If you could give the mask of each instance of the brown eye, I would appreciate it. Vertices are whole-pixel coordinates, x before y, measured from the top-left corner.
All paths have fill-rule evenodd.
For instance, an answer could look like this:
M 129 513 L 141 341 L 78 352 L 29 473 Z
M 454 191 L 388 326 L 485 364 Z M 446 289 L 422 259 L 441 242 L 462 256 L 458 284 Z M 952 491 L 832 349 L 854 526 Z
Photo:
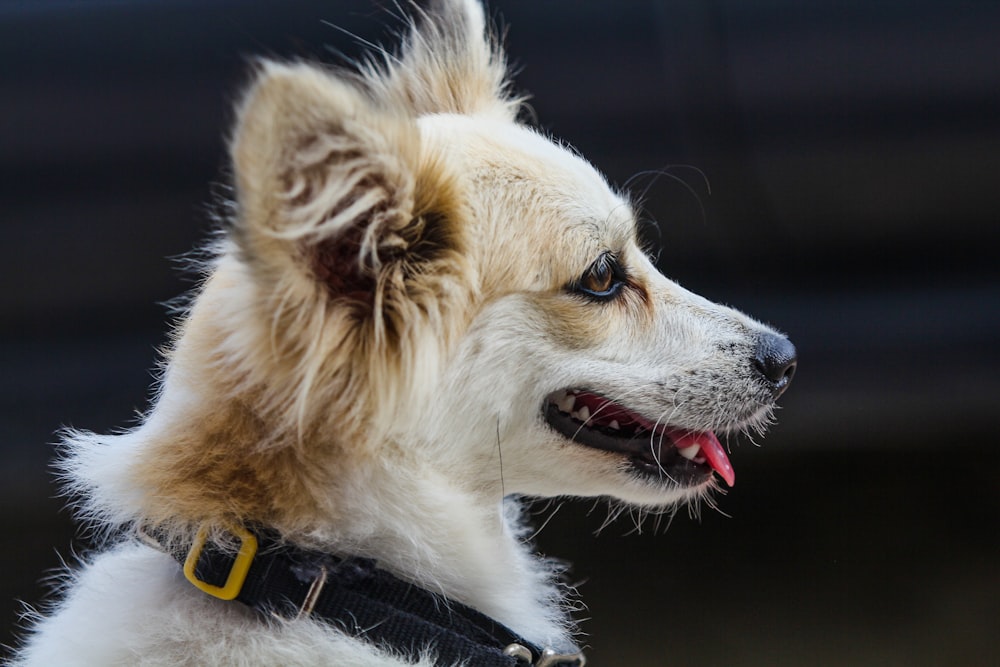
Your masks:
M 624 274 L 614 255 L 610 253 L 604 253 L 591 265 L 574 286 L 575 290 L 598 299 L 609 299 L 617 294 L 624 282 Z

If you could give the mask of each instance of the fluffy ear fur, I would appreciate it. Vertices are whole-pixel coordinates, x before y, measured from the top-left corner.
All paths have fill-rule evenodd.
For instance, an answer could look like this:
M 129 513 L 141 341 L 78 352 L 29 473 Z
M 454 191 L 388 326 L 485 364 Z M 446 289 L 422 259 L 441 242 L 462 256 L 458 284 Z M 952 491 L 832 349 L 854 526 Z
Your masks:
M 232 148 L 241 221 L 239 238 L 250 257 L 266 257 L 270 250 L 255 229 L 273 238 L 304 241 L 342 237 L 350 241 L 335 248 L 325 242 L 320 258 L 312 257 L 313 267 L 337 294 L 368 287 L 367 279 L 324 254 L 362 250 L 365 262 L 379 266 L 378 240 L 398 249 L 398 242 L 383 239 L 421 213 L 418 209 L 431 203 L 420 199 L 420 194 L 439 191 L 440 179 L 417 189 L 417 178 L 429 175 L 422 167 L 416 119 L 423 115 L 442 113 L 497 115 L 511 120 L 516 114 L 521 100 L 509 96 L 504 57 L 486 26 L 481 4 L 465 0 L 432 0 L 426 10 L 418 11 L 398 57 L 385 53 L 383 67 L 371 63 L 361 76 L 328 73 L 310 66 L 266 63 L 242 106 Z
M 423 166 L 416 121 L 422 115 L 442 113 L 497 115 L 512 120 L 521 101 L 508 95 L 504 57 L 487 30 L 481 4 L 464 0 L 433 0 L 425 11 L 419 10 L 399 56 L 384 53 L 384 66 L 370 65 L 361 76 L 328 73 L 306 65 L 263 64 L 260 75 L 241 108 L 232 149 L 240 211 L 239 240 L 249 258 L 264 260 L 264 268 L 283 270 L 283 265 L 272 266 L 266 261 L 278 245 L 265 239 L 316 242 L 322 247 L 306 259 L 335 295 L 370 292 L 371 275 L 362 275 L 380 265 L 379 245 L 391 252 L 400 251 L 399 240 L 387 238 L 434 204 L 421 196 L 431 192 L 440 200 L 442 181 L 417 184 L 418 178 L 431 176 Z M 362 256 L 361 266 L 336 260 L 358 256 Z
M 466 291 L 454 283 L 468 277 L 460 223 L 466 215 L 456 180 L 444 161 L 422 146 L 415 116 L 390 91 L 338 77 L 312 66 L 265 64 L 242 109 L 232 145 L 238 208 L 233 234 L 242 260 L 259 290 L 251 307 L 261 308 L 255 320 L 271 323 L 266 343 L 289 370 L 287 386 L 296 386 L 296 422 L 300 430 L 311 418 L 301 410 L 317 405 L 316 389 L 350 394 L 354 404 L 394 406 L 397 398 L 384 392 L 401 389 L 387 377 L 414 377 L 414 367 L 401 374 L 399 364 L 411 364 L 419 355 L 410 346 L 412 331 L 456 319 L 442 317 L 451 304 L 447 295 Z M 261 379 L 273 388 L 277 368 Z M 250 351 L 250 358 L 260 360 L 262 349 Z
M 402 239 L 394 238 L 417 218 L 430 202 L 416 202 L 416 183 L 421 173 L 420 138 L 414 119 L 401 110 L 385 108 L 363 88 L 311 66 L 266 63 L 242 106 L 232 146 L 238 209 L 233 233 L 246 259 L 262 281 L 279 281 L 290 272 L 321 284 L 331 297 L 369 302 L 383 255 L 396 256 L 407 249 Z M 423 183 L 423 192 L 434 192 L 439 183 Z
M 418 14 L 415 24 L 404 44 L 400 59 L 387 59 L 389 76 L 384 79 L 385 84 L 404 96 L 415 114 L 448 113 L 493 115 L 510 121 L 516 117 L 523 99 L 510 94 L 505 57 L 487 26 L 481 3 L 464 0 L 431 0 L 426 10 Z
M 441 350 L 415 350 L 415 340 L 433 340 L 445 345 L 450 337 L 446 327 L 461 328 L 465 318 L 454 311 L 471 305 L 476 280 L 461 233 L 466 212 L 455 166 L 421 144 L 417 119 L 435 113 L 481 114 L 511 119 L 516 115 L 519 101 L 507 95 L 504 58 L 487 31 L 481 5 L 463 0 L 436 0 L 418 15 L 398 57 L 386 54 L 383 66 L 370 65 L 361 75 L 326 71 L 313 66 L 265 63 L 241 107 L 232 145 L 238 212 L 232 233 L 241 258 L 258 290 L 248 307 L 259 309 L 254 320 L 271 324 L 248 350 L 245 339 L 231 350 L 247 360 L 270 356 L 280 362 L 270 369 L 242 368 L 244 379 L 258 377 L 285 427 L 294 423 L 300 433 L 312 419 L 307 407 L 323 405 L 314 392 L 321 388 L 334 400 L 352 395 L 352 405 L 338 405 L 343 414 L 354 414 L 354 405 L 381 406 L 390 411 L 399 409 L 398 397 L 410 393 L 395 377 L 420 384 Z M 431 335 L 413 335 L 424 326 L 433 328 Z M 280 406 L 297 405 L 294 413 Z

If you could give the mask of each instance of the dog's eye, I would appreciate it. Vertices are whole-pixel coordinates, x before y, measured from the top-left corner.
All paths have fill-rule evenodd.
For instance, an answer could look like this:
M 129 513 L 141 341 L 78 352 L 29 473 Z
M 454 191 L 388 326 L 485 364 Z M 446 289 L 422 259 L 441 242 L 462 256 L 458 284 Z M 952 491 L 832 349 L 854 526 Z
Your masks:
M 615 256 L 611 252 L 606 252 L 599 257 L 587 270 L 574 286 L 577 291 L 598 299 L 609 299 L 615 296 L 621 288 L 624 282 L 624 273 Z

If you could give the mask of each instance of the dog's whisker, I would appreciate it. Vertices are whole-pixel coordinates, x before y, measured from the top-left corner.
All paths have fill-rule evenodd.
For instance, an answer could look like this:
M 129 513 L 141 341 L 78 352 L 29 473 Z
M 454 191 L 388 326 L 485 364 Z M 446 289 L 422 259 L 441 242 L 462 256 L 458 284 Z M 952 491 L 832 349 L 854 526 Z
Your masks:
M 532 543 L 544 529 L 563 506 L 564 502 L 559 502 L 540 525 L 527 539 L 528 543 Z
M 501 487 L 501 498 L 506 497 L 506 487 L 504 478 L 503 459 L 500 428 L 500 416 L 497 414 L 496 425 L 496 444 L 499 462 L 499 472 Z

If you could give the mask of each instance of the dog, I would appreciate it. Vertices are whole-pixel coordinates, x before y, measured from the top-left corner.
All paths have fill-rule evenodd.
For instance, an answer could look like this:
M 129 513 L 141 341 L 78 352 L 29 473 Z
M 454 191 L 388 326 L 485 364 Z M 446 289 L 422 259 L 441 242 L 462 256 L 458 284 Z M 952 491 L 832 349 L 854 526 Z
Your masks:
M 519 121 L 524 100 L 511 90 L 502 50 L 475 0 L 439 0 L 414 12 L 398 52 L 379 54 L 348 72 L 305 63 L 262 62 L 240 104 L 230 144 L 235 208 L 165 356 L 155 400 L 137 427 L 111 435 L 70 431 L 58 467 L 78 513 L 102 547 L 66 577 L 59 601 L 37 617 L 11 665 L 240 665 L 436 666 L 447 665 L 584 665 L 557 567 L 532 553 L 519 499 L 558 496 L 604 497 L 654 511 L 696 501 L 735 475 L 718 435 L 764 428 L 796 368 L 795 349 L 785 336 L 736 311 L 694 295 L 662 276 L 641 248 L 633 205 L 580 156 Z

